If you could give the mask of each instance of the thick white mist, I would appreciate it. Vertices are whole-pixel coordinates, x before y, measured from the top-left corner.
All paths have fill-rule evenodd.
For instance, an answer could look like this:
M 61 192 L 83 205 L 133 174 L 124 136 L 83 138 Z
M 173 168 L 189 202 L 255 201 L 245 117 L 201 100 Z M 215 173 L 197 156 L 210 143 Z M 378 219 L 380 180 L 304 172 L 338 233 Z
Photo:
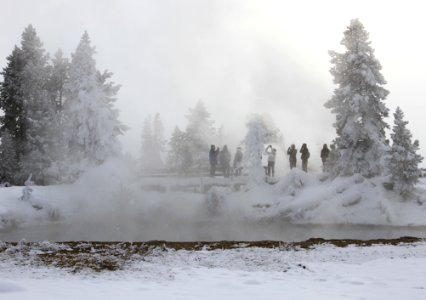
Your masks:
M 29 241 L 49 240 L 54 241 L 79 240 L 126 241 L 166 240 L 173 241 L 256 240 L 271 240 L 294 241 L 307 239 L 312 237 L 369 239 L 374 238 L 393 238 L 405 235 L 424 237 L 426 222 L 425 198 L 426 182 L 422 181 L 417 187 L 416 201 L 401 202 L 394 194 L 382 188 L 383 178 L 367 179 L 356 176 L 327 181 L 321 173 L 304 173 L 299 169 L 287 170 L 275 185 L 263 184 L 257 186 L 221 187 L 228 180 L 232 183 L 243 183 L 245 178 L 151 177 L 140 177 L 130 161 L 113 159 L 100 166 L 87 171 L 78 181 L 71 185 L 39 187 L 34 186 L 30 201 L 21 201 L 22 187 L 3 188 L 0 197 L 0 240 L 17 241 L 23 238 Z M 201 191 L 212 183 L 216 185 L 205 192 Z

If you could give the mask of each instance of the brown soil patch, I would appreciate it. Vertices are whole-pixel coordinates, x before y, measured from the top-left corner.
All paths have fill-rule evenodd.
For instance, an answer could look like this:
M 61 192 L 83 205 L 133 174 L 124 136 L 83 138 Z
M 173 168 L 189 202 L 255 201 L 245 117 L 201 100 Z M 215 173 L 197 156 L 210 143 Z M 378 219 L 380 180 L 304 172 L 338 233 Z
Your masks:
M 292 250 L 303 249 L 309 249 L 321 244 L 330 244 L 339 247 L 345 247 L 349 245 L 365 246 L 378 245 L 395 245 L 419 242 L 424 239 L 412 237 L 402 237 L 397 239 L 383 239 L 365 240 L 343 239 L 334 239 L 328 240 L 320 238 L 313 238 L 305 241 L 297 242 L 263 241 L 229 241 L 207 242 L 177 242 L 159 241 L 137 242 L 84 242 L 38 243 L 34 242 L 30 243 L 25 242 L 15 243 L 0 243 L 0 253 L 6 257 L 14 258 L 23 263 L 29 263 L 39 265 L 46 265 L 69 269 L 70 271 L 75 272 L 85 269 L 90 269 L 96 271 L 111 271 L 122 269 L 125 264 L 135 259 L 140 259 L 153 252 L 154 249 L 166 251 L 171 249 L 192 251 L 205 250 L 248 248 L 258 247 L 263 248 L 276 248 Z

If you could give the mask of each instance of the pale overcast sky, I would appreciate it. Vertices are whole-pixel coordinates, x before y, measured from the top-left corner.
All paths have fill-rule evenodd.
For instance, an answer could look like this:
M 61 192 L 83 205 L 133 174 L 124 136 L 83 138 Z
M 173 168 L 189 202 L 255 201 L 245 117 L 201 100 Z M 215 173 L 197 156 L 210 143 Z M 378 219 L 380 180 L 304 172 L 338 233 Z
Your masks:
M 226 133 L 227 143 L 234 145 L 243 138 L 247 116 L 252 113 L 269 113 L 284 135 L 285 144 L 308 142 L 313 157 L 324 142 L 330 143 L 335 133 L 331 125 L 335 117 L 323 105 L 333 92 L 332 78 L 328 71 L 330 67 L 328 50 L 342 51 L 340 44 L 343 34 L 351 19 L 359 18 L 368 32 L 377 57 L 383 66 L 382 72 L 388 83 L 385 87 L 391 92 L 386 102 L 392 113 L 398 104 L 410 122 L 409 128 L 422 147 L 421 155 L 426 156 L 426 129 L 424 125 L 426 77 L 426 21 L 423 1 L 346 1 L 342 0 L 302 1 L 165 0 L 0 0 L 2 15 L 0 19 L 0 67 L 5 68 L 6 58 L 20 41 L 22 32 L 29 23 L 34 26 L 47 51 L 52 54 L 60 47 L 68 57 L 74 50 L 86 29 L 97 51 L 96 59 L 99 70 L 108 69 L 114 73 L 113 80 L 122 86 L 118 96 L 117 106 L 121 111 L 121 121 L 131 128 L 122 139 L 125 151 L 138 154 L 143 120 L 148 114 L 160 113 L 168 133 L 178 124 L 183 129 L 186 125 L 184 114 L 201 98 L 218 126 L 223 125 Z M 392 117 L 387 120 L 392 126 Z

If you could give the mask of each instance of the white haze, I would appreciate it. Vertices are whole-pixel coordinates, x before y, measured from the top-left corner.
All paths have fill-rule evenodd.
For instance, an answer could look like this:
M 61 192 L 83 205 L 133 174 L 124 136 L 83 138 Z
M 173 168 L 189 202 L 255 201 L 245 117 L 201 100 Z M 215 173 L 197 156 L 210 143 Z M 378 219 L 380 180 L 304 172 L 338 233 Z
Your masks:
M 47 51 L 52 54 L 60 47 L 68 57 L 74 51 L 84 30 L 88 31 L 97 51 L 96 58 L 99 70 L 108 69 L 114 73 L 113 80 L 122 85 L 117 105 L 121 112 L 121 120 L 131 128 L 122 139 L 125 151 L 138 156 L 143 119 L 149 114 L 160 113 L 168 136 L 175 125 L 186 127 L 185 113 L 201 98 L 218 126 L 223 125 L 225 129 L 225 143 L 235 146 L 245 135 L 245 123 L 250 113 L 268 112 L 281 130 L 286 144 L 306 142 L 310 147 L 314 164 L 319 164 L 319 151 L 322 144 L 332 140 L 335 133 L 332 127 L 333 115 L 322 106 L 331 95 L 333 87 L 327 50 L 342 50 L 339 43 L 351 18 L 359 18 L 369 32 L 376 55 L 383 66 L 383 73 L 388 82 L 387 88 L 391 92 L 386 102 L 392 113 L 399 104 L 410 122 L 409 128 L 415 138 L 420 140 L 421 154 L 425 157 L 426 129 L 422 124 L 425 107 L 424 95 L 426 60 L 426 48 L 423 30 L 426 26 L 423 15 L 423 1 L 389 1 L 385 3 L 366 1 L 204 1 L 194 0 L 182 1 L 164 0 L 126 1 L 118 0 L 80 1 L 52 0 L 36 1 L 24 0 L 16 1 L 0 0 L 3 15 L 0 19 L 0 64 L 3 68 L 15 44 L 19 44 L 22 31 L 30 23 L 35 27 Z
M 297 168 L 289 172 L 275 185 L 247 185 L 238 192 L 229 187 L 213 187 L 206 193 L 200 193 L 202 181 L 207 185 L 210 178 L 141 178 L 132 162 L 113 159 L 102 165 L 89 170 L 72 185 L 36 186 L 30 196 L 22 200 L 23 187 L 0 188 L 0 241 L 18 241 L 24 238 L 29 241 L 112 240 L 138 241 L 153 240 L 188 241 L 215 240 L 278 240 L 285 241 L 304 240 L 312 237 L 369 239 L 376 238 L 393 238 L 404 236 L 426 237 L 426 179 L 421 179 L 412 201 L 403 202 L 393 193 L 383 189 L 382 184 L 385 178 L 365 179 L 357 175 L 332 181 L 320 182 L 321 174 L 304 172 Z M 243 178 L 212 178 L 219 185 L 222 179 L 234 182 Z M 176 190 L 177 186 L 185 188 Z

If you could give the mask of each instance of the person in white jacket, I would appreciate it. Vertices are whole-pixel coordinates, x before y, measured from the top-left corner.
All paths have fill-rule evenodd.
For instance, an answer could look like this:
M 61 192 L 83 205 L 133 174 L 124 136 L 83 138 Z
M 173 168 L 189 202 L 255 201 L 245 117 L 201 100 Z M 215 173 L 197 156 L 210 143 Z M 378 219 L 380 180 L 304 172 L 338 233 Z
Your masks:
M 265 150 L 265 152 L 267 155 L 267 159 L 268 163 L 267 168 L 267 175 L 270 177 L 274 177 L 275 175 L 275 167 L 276 153 L 276 149 L 271 146 L 273 145 L 269 145 Z

